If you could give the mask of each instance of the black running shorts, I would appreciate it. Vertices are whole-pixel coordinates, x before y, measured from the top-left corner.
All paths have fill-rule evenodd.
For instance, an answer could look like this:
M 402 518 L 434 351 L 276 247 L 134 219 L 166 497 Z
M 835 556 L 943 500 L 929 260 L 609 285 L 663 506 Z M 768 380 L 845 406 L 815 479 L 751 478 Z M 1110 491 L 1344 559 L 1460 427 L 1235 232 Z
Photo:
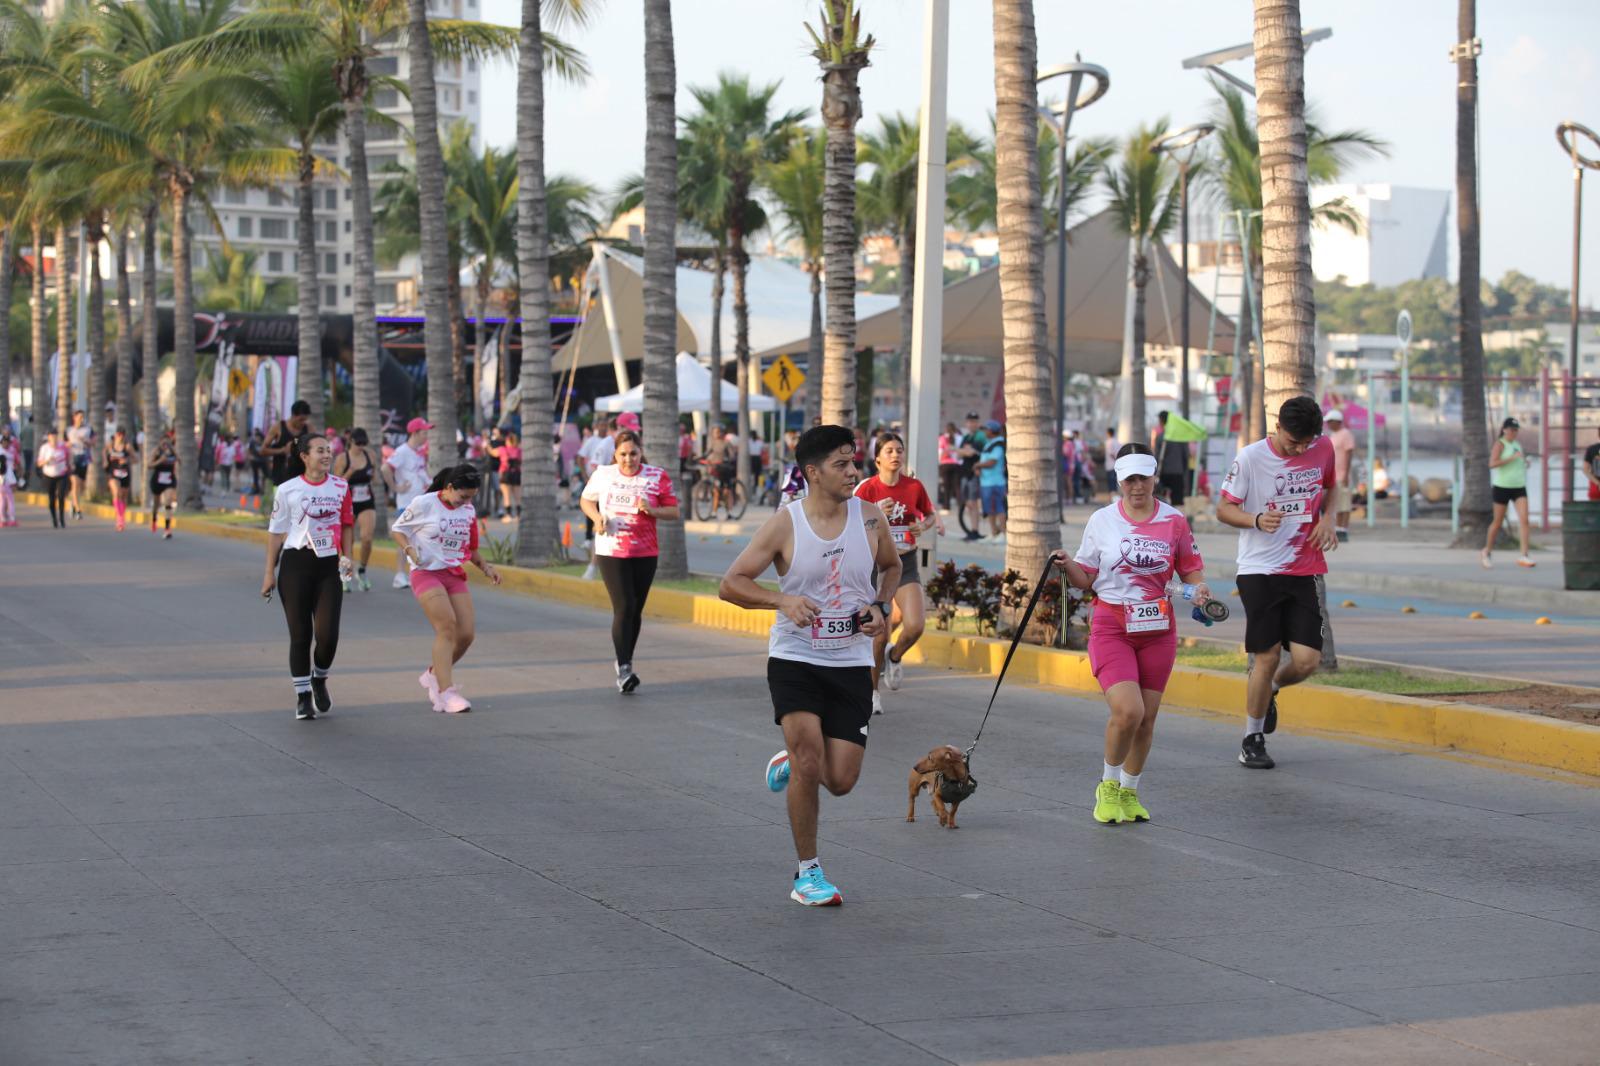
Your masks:
M 1318 604 L 1314 577 L 1307 575 L 1251 575 L 1238 575 L 1236 582 L 1246 614 L 1245 648 L 1247 652 L 1260 653 L 1293 643 L 1319 650 L 1323 647 L 1324 631 Z
M 1500 505 L 1509 505 L 1518 499 L 1527 497 L 1526 487 L 1505 488 L 1497 486 L 1492 486 L 1492 503 Z
M 871 715 L 872 682 L 869 666 L 822 666 L 791 660 L 769 658 L 767 672 L 774 712 L 774 721 L 780 725 L 785 715 L 795 712 L 809 712 L 821 718 L 821 730 L 824 736 L 866 746 Z

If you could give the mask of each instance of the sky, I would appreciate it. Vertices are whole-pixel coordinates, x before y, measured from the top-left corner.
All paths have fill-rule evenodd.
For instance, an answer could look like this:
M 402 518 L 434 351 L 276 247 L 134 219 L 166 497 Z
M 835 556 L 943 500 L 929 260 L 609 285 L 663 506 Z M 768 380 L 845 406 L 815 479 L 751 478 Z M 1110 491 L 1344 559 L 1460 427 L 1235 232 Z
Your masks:
M 1572 171 L 1553 133 L 1558 122 L 1570 118 L 1600 131 L 1600 4 L 1590 0 L 1479 0 L 1483 276 L 1494 280 L 1511 268 L 1564 288 L 1571 284 Z M 1454 189 L 1455 78 L 1447 53 L 1456 39 L 1454 0 L 1302 0 L 1302 25 L 1334 30 L 1306 53 L 1306 94 L 1327 129 L 1363 128 L 1390 143 L 1389 156 L 1356 165 L 1346 180 Z M 1106 67 L 1112 84 L 1105 97 L 1074 119 L 1073 135 L 1125 136 L 1141 123 L 1165 116 L 1175 127 L 1204 119 L 1214 97 L 1202 73 L 1181 68 L 1183 58 L 1251 40 L 1251 5 L 1245 0 L 1119 0 L 1115 3 L 1035 0 L 1040 66 L 1082 59 Z M 585 86 L 553 84 L 547 96 L 547 166 L 610 189 L 622 176 L 642 170 L 644 130 L 642 5 L 634 0 L 603 0 L 592 24 L 565 34 L 588 56 L 594 74 Z M 817 110 L 822 92 L 802 22 L 818 18 L 815 0 L 674 0 L 673 9 L 680 114 L 693 103 L 685 87 L 712 83 L 724 69 L 780 84 L 776 106 Z M 868 129 L 885 113 L 915 114 L 919 104 L 924 0 L 860 0 L 863 24 L 880 41 L 860 81 Z M 991 6 L 983 0 L 951 0 L 948 110 L 952 119 L 986 133 L 994 104 Z M 482 136 L 497 146 L 515 143 L 515 69 L 505 62 L 485 69 Z M 1591 202 L 1580 289 L 1583 304 L 1600 303 L 1600 171 L 1589 171 L 1585 186 Z M 481 0 L 485 20 L 516 24 L 520 0 Z M 1246 60 L 1226 69 L 1253 81 Z

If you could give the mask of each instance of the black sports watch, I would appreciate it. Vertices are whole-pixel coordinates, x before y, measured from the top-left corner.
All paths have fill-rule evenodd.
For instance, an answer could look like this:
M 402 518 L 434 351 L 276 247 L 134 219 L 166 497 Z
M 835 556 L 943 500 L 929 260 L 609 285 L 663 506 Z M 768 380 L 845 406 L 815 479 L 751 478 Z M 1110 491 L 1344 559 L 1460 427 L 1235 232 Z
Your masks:
M 883 618 L 886 620 L 890 617 L 890 604 L 880 601 L 874 601 L 871 605 L 878 608 Z

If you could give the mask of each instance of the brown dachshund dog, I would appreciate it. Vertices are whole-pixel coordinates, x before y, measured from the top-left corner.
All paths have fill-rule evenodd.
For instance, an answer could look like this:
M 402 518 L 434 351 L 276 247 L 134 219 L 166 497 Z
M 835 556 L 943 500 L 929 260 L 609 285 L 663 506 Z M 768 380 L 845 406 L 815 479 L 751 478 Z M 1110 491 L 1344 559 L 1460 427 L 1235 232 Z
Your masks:
M 951 829 L 957 828 L 956 815 L 960 802 L 947 804 L 940 794 L 937 779 L 940 774 L 956 782 L 965 782 L 968 778 L 968 767 L 963 753 L 954 746 L 944 745 L 932 750 L 911 769 L 908 783 L 909 795 L 907 822 L 915 822 L 915 805 L 918 794 L 924 787 L 930 790 L 934 810 L 941 825 Z

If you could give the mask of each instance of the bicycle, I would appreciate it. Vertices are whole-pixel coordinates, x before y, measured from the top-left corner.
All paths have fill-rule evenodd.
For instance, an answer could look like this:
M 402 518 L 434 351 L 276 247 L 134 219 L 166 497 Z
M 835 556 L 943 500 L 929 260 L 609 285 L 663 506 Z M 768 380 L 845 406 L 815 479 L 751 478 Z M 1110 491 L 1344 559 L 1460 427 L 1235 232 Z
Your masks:
M 701 521 L 714 520 L 719 507 L 725 511 L 729 520 L 736 521 L 743 517 L 749 503 L 749 493 L 743 483 L 736 480 L 730 485 L 723 485 L 710 464 L 702 461 L 707 470 L 695 483 L 690 492 L 690 496 L 694 517 Z

